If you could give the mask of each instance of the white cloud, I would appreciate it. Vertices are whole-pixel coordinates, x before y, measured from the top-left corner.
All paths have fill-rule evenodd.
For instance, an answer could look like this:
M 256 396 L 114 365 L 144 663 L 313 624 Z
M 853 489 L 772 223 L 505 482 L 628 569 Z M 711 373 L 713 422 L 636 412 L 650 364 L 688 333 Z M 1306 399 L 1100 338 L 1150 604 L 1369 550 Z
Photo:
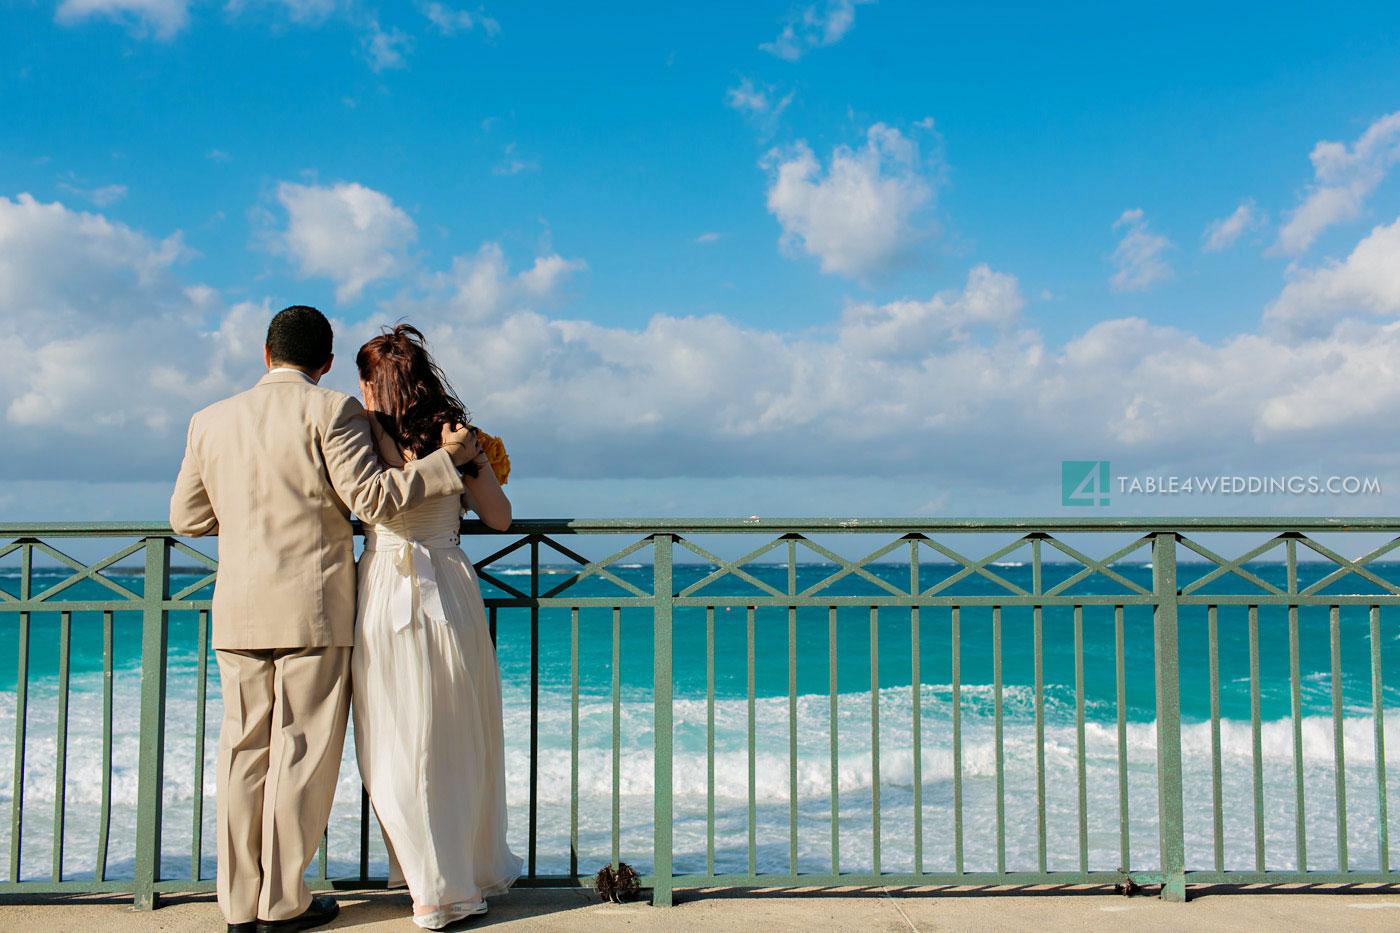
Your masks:
M 843 313 L 839 341 L 857 355 L 870 358 L 921 358 L 948 342 L 968 339 L 970 332 L 984 328 L 1006 333 L 1017 323 L 1025 302 L 1015 276 L 993 272 L 985 263 L 971 268 L 964 290 L 940 292 L 927 301 L 903 300 L 877 306 L 869 303 L 848 306 Z
M 1388 361 L 1400 358 L 1400 325 L 1372 326 L 1301 344 L 1249 334 L 1210 344 L 1187 332 L 1132 318 L 1103 322 L 1056 348 L 1018 321 L 1019 289 L 1013 277 L 975 268 L 966 287 L 910 309 L 891 308 L 877 321 L 855 315 L 830 339 L 808 339 L 723 318 L 656 315 L 641 328 L 610 327 L 517 311 L 474 327 L 432 321 L 426 329 L 449 375 L 482 421 L 509 437 L 520 464 L 535 464 L 540 476 L 676 476 L 834 474 L 855 470 L 868 477 L 917 471 L 935 485 L 975 476 L 990 489 L 1016 488 L 1051 462 L 1089 450 L 1112 450 L 1117 463 L 1189 462 L 1218 471 L 1223 464 L 1284 463 L 1296 469 L 1335 447 L 1300 447 L 1301 438 L 1341 430 L 1349 438 L 1374 437 L 1374 419 L 1400 415 L 1400 375 Z M 1316 404 L 1300 385 L 1367 384 L 1347 372 L 1355 364 L 1370 382 L 1364 399 L 1329 390 L 1327 406 Z M 1053 414 L 1075 411 L 1071 425 Z M 1400 453 L 1400 443 L 1390 440 L 1384 449 Z
M 396 26 L 381 28 L 376 8 L 350 0 L 225 0 L 224 9 L 230 17 L 242 15 L 250 9 L 272 9 L 285 14 L 285 18 L 300 26 L 316 27 L 333 18 L 346 23 L 359 34 L 360 50 L 374 72 L 406 67 L 406 57 L 413 47 L 414 35 Z M 100 16 L 128 25 L 135 36 L 168 40 L 188 26 L 191 0 L 62 0 L 54 16 L 59 24 L 72 26 Z M 479 28 L 485 35 L 494 36 L 499 32 L 499 23 L 479 7 L 476 11 L 462 10 L 434 0 L 417 3 L 430 28 L 447 37 Z M 208 157 L 221 162 L 214 149 Z M 353 106 L 353 100 L 346 97 L 346 105 Z
M 1277 299 L 1265 310 L 1265 321 L 1289 334 L 1316 334 L 1328 333 L 1340 318 L 1359 312 L 1371 315 L 1400 315 L 1400 218 L 1388 226 L 1378 226 L 1358 244 L 1343 262 L 1331 261 L 1318 268 L 1304 270 L 1290 269 L 1290 280 Z
M 478 323 L 498 319 L 504 312 L 520 309 L 538 302 L 554 300 L 571 278 L 587 269 L 587 263 L 579 259 L 567 259 L 557 254 L 537 256 L 530 268 L 518 273 L 512 273 L 502 247 L 496 242 L 486 242 L 475 253 L 456 256 L 449 270 L 421 275 L 416 294 L 401 296 L 385 306 L 395 313 L 446 321 Z
M 230 161 L 232 157 L 226 152 L 219 149 L 216 148 L 206 151 L 206 158 L 217 163 L 224 163 Z
M 723 234 L 719 232 L 703 232 L 694 238 L 693 242 L 697 244 L 707 244 L 715 242 L 722 238 Z
M 55 19 L 60 25 L 71 26 L 96 17 L 110 19 L 127 25 L 138 36 L 148 36 L 167 41 L 188 25 L 188 12 L 189 0 L 63 0 L 56 9 Z
M 1143 291 L 1171 277 L 1173 273 L 1164 255 L 1173 246 L 1167 238 L 1152 231 L 1141 208 L 1124 210 L 1113 226 L 1114 231 L 1124 227 L 1125 232 L 1113 254 L 1112 261 L 1116 271 L 1110 278 L 1110 285 L 1116 292 Z
M 334 13 L 341 4 L 336 0 L 228 0 L 224 8 L 232 15 L 237 15 L 250 6 L 268 6 L 282 8 L 293 22 L 305 24 L 316 24 L 324 21 Z
M 766 92 L 755 87 L 751 79 L 743 77 L 739 86 L 726 89 L 726 106 L 751 114 L 768 112 L 770 104 Z
M 788 106 L 794 96 L 792 92 L 781 98 L 775 98 L 776 88 L 773 86 L 757 87 L 751 79 L 744 77 L 738 86 L 727 89 L 726 96 L 726 105 L 753 117 L 776 117 Z
M 854 24 L 855 6 L 874 0 L 827 0 L 825 6 L 812 5 L 794 10 L 787 18 L 778 37 L 772 42 L 760 44 L 759 48 L 785 60 L 795 62 L 810 50 L 833 45 L 841 40 Z
M 438 2 L 428 2 L 420 5 L 421 12 L 437 29 L 441 34 L 448 36 L 480 26 L 489 36 L 499 33 L 499 24 L 483 11 L 479 10 L 475 13 L 450 7 Z
M 772 85 L 758 87 L 750 78 L 744 77 L 738 86 L 727 89 L 725 100 L 727 106 L 741 112 L 757 126 L 765 136 L 771 136 L 775 129 L 782 114 L 795 98 L 795 90 L 779 97 L 777 87 Z
M 784 229 L 780 244 L 788 255 L 810 254 L 820 259 L 822 272 L 862 277 L 885 271 L 906 260 L 927 231 L 915 225 L 916 214 L 932 200 L 934 184 L 925 170 L 916 142 L 879 122 L 869 128 L 865 145 L 858 149 L 836 146 L 825 170 L 805 141 L 769 152 L 760 163 L 771 173 L 766 204 Z
M 65 182 L 59 182 L 58 187 L 63 190 L 80 196 L 99 207 L 106 207 L 124 198 L 128 193 L 127 185 L 113 184 L 90 189 L 84 189 Z
M 0 368 L 0 435 L 6 439 L 0 477 L 112 481 L 174 476 L 189 415 L 199 407 L 253 384 L 262 371 L 261 347 L 267 323 L 278 306 L 265 299 L 227 305 L 209 285 L 181 280 L 178 265 L 189 254 L 178 232 L 160 240 L 106 218 L 20 195 L 15 201 L 0 196 L 0 335 L 12 364 Z M 374 331 L 374 324 L 406 312 L 437 334 L 451 359 L 465 359 L 487 351 L 496 357 L 492 372 L 530 364 L 530 305 L 555 301 L 587 264 L 551 253 L 535 257 L 529 268 L 513 273 L 497 245 L 489 243 L 473 256 L 463 257 L 450 273 L 416 282 L 422 300 L 386 304 L 387 317 L 356 323 L 335 322 L 342 361 Z M 353 367 L 340 363 L 332 373 L 335 386 L 354 392 Z
M 388 196 L 359 184 L 342 182 L 329 186 L 306 185 L 284 182 L 278 185 L 277 197 L 288 216 L 287 228 L 273 237 L 274 247 L 296 261 L 301 275 L 328 278 L 337 284 L 336 296 L 339 303 L 357 299 L 368 284 L 402 273 L 409 265 L 407 250 L 417 237 L 416 224 Z
M 45 328 L 76 337 L 91 321 L 107 317 L 116 320 L 139 311 L 150 301 L 163 306 L 182 299 L 178 287 L 162 291 L 161 286 L 169 281 L 170 269 L 188 254 L 179 233 L 158 241 L 97 214 L 73 211 L 58 203 L 44 204 L 23 193 L 13 201 L 0 195 L 0 299 L 5 323 L 37 328 L 40 317 L 49 321 Z
M 518 280 L 524 294 L 537 299 L 552 298 L 570 276 L 588 269 L 584 260 L 568 260 L 557 254 L 551 254 L 547 256 L 537 256 L 531 268 L 519 274 Z
M 248 320 L 261 317 L 257 327 L 266 327 L 266 316 L 244 305 L 226 309 L 211 288 L 181 283 L 174 268 L 188 254 L 178 233 L 159 240 L 106 218 L 20 195 L 13 201 L 0 196 L 0 335 L 17 365 L 0 368 L 0 429 L 14 458 L 30 459 L 35 476 L 120 479 L 165 469 L 169 451 L 182 440 L 184 409 L 192 400 L 211 400 L 256 372 L 256 355 L 247 346 L 261 344 L 261 331 L 248 337 Z
M 360 42 L 372 69 L 376 72 L 405 67 L 404 53 L 412 47 L 412 38 L 395 27 L 386 31 L 382 29 L 377 21 L 372 22 Z
M 1244 232 L 1257 227 L 1264 221 L 1253 201 L 1244 201 L 1229 216 L 1211 221 L 1202 232 L 1202 250 L 1206 252 L 1217 252 L 1226 249 L 1234 244 Z
M 1304 199 L 1281 229 L 1273 251 L 1293 255 L 1306 251 L 1323 231 L 1333 225 L 1359 218 L 1366 199 L 1379 185 L 1390 168 L 1400 161 L 1400 110 L 1375 120 L 1350 148 L 1339 141 L 1320 141 L 1310 155 L 1314 170 L 1314 182 Z
M 493 174 L 502 175 L 513 175 L 538 170 L 540 164 L 536 160 L 524 158 L 518 154 L 516 142 L 511 142 L 505 146 L 502 158 L 492 169 Z
M 1400 298 L 1383 262 L 1400 225 L 1375 230 L 1338 269 L 1370 269 L 1391 297 L 1375 306 L 1353 285 L 1318 291 L 1340 317 L 1327 334 L 1248 333 L 1208 342 L 1186 331 L 1133 318 L 1104 321 L 1062 343 L 1048 342 L 1023 316 L 1022 288 L 1014 276 L 978 264 L 962 284 L 924 299 L 850 306 L 832 326 L 794 334 L 725 317 L 655 315 L 642 326 L 609 326 L 542 313 L 586 265 L 550 252 L 515 270 L 492 242 L 438 274 L 405 273 L 401 291 L 369 320 L 336 324 L 342 361 L 382 323 L 406 314 L 423 327 L 454 384 L 485 427 L 506 436 L 521 477 L 859 476 L 865 481 L 917 472 L 931 502 L 954 485 L 977 486 L 982 497 L 1033 488 L 1057 460 L 1109 452 L 1121 472 L 1167 463 L 1185 471 L 1357 471 L 1400 459 L 1400 438 L 1375 428 L 1400 416 Z M 263 300 L 227 306 L 213 289 L 180 276 L 181 236 L 154 237 L 95 214 L 21 197 L 0 200 L 0 332 L 10 365 L 0 368 L 0 432 L 7 443 L 0 474 L 5 480 L 148 480 L 173 477 L 190 411 L 252 383 L 259 371 L 262 334 L 275 305 Z M 353 392 L 353 368 L 340 364 L 328 384 Z M 1298 300 L 1301 276 L 1286 287 L 1278 302 Z

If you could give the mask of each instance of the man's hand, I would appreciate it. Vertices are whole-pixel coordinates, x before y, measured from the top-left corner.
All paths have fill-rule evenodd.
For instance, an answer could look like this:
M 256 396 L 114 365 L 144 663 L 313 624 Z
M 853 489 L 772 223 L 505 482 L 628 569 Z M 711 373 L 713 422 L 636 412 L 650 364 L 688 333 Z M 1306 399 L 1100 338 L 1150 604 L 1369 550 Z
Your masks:
M 444 424 L 441 437 L 442 441 L 442 447 L 448 450 L 454 465 L 461 466 L 478 457 L 482 452 L 474 432 L 469 426 Z

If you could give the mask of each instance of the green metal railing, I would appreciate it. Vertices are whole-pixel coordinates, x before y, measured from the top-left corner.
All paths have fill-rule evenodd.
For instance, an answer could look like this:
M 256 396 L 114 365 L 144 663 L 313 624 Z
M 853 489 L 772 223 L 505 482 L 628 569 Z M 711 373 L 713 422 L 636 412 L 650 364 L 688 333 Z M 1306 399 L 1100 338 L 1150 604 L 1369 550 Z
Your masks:
M 529 773 L 510 778 L 529 782 L 526 885 L 587 885 L 579 864 L 580 610 L 612 610 L 612 863 L 621 860 L 620 621 L 624 610 L 646 610 L 651 616 L 653 733 L 652 870 L 643 879 L 661 905 L 681 886 L 1112 884 L 1125 880 L 1161 886 L 1162 898 L 1183 901 L 1188 883 L 1391 883 L 1382 668 L 1382 608 L 1400 606 L 1400 587 L 1371 567 L 1400 545 L 1400 519 L 1184 519 L 1121 520 L 547 520 L 515 522 L 506 544 L 476 563 L 478 574 L 502 593 L 487 600 L 493 640 L 503 619 L 528 614 L 530 665 Z M 213 890 L 201 866 L 210 600 L 216 562 L 156 523 L 0 524 L 0 560 L 18 558 L 18 573 L 0 580 L 0 617 L 17 617 L 14 730 L 8 872 L 0 892 L 128 892 L 140 907 L 153 908 L 162 893 Z M 69 879 L 64 870 L 64 824 L 68 816 L 70 663 L 74 614 L 101 614 L 103 719 L 97 847 L 92 878 Z M 704 871 L 677 873 L 673 840 L 673 657 L 678 613 L 705 612 L 707 781 Z M 827 609 L 830 711 L 830 870 L 799 872 L 798 689 L 798 609 Z M 540 611 L 569 611 L 571 726 L 569 872 L 537 872 L 539 755 Z M 870 613 L 871 870 L 843 871 L 838 756 L 838 614 L 840 610 Z M 787 610 L 788 871 L 761 870 L 757 841 L 756 613 L 760 610 Z M 1308 869 L 1298 610 L 1311 607 L 1329 611 L 1337 870 Z M 1226 868 L 1222 769 L 1219 646 L 1222 606 L 1248 609 L 1255 863 L 1246 869 Z M 1287 610 L 1297 864 L 1271 869 L 1265 853 L 1259 611 L 1273 606 Z M 746 846 L 747 871 L 716 872 L 716 609 L 744 613 L 747 743 L 747 834 L 717 841 Z M 912 870 L 881 869 L 881 615 L 909 619 L 912 749 Z M 1116 721 L 1118 768 L 1118 867 L 1091 867 L 1087 794 L 1084 612 L 1113 612 Z M 995 871 L 966 871 L 963 627 L 969 612 L 990 613 L 995 741 Z M 1371 710 L 1374 720 L 1377 832 L 1375 869 L 1349 867 L 1340 610 L 1363 606 L 1369 613 Z M 59 616 L 52 863 L 47 879 L 24 874 L 22 866 L 33 619 L 39 613 Z M 1180 612 L 1207 613 L 1211 740 L 1212 868 L 1188 871 L 1183 787 Z M 1156 735 L 1155 796 L 1158 857 L 1151 867 L 1130 868 L 1130 790 L 1126 732 L 1125 610 L 1151 611 Z M 932 611 L 947 629 L 951 666 L 952 870 L 926 870 L 921 648 Z M 1043 613 L 1073 612 L 1077 838 L 1062 848 L 1048 831 Z M 114 714 L 114 616 L 140 613 L 140 744 L 132 878 L 109 878 Z M 1003 612 L 1032 613 L 1036 825 L 1008 822 L 1004 746 Z M 175 727 L 195 734 L 190 875 L 166 878 L 161 871 L 166 733 Z M 198 613 L 195 722 L 166 722 L 169 613 Z M 315 884 L 320 887 L 370 887 L 368 800 L 361 795 L 359 873 L 349 878 L 327 878 L 327 845 L 322 845 Z M 71 557 L 52 542 L 73 539 L 131 541 L 95 563 Z M 1384 542 L 1357 559 L 1345 558 L 1315 535 L 1375 535 Z M 1225 558 L 1199 541 L 1200 535 L 1266 536 L 1235 558 Z M 848 558 L 815 539 L 831 535 L 888 540 L 859 558 Z M 712 535 L 760 537 L 761 543 L 733 559 L 698 544 Z M 563 542 L 573 536 L 630 539 L 601 558 L 588 559 Z M 1008 866 L 1007 830 L 1035 837 L 1035 866 Z M 546 590 L 541 569 L 542 546 L 577 564 L 576 570 Z M 997 563 L 1022 550 L 1029 552 L 1029 588 L 996 571 Z M 799 554 L 827 562 L 832 572 L 816 584 L 798 588 Z M 651 560 L 650 591 L 611 569 L 619 560 Z M 1100 559 L 1067 541 L 1117 535 L 1130 540 Z M 172 559 L 193 561 L 208 574 L 172 592 Z M 1263 580 L 1250 563 L 1280 556 L 1286 565 L 1286 586 Z M 530 586 L 521 589 L 495 570 L 528 554 Z M 35 591 L 36 560 L 72 571 L 66 579 Z M 1336 568 L 1300 583 L 1299 548 Z M 139 593 L 104 571 L 144 560 Z M 569 591 L 589 577 L 610 582 L 622 595 L 582 596 Z M 1150 588 L 1121 573 L 1115 565 L 1145 559 L 1152 565 Z M 751 570 L 760 561 L 787 567 L 787 586 L 770 584 Z M 907 586 L 871 572 L 874 562 L 909 564 Z M 973 559 L 945 541 L 1004 542 Z M 738 596 L 701 592 L 720 580 L 742 581 L 750 591 Z M 63 598 L 83 580 L 105 588 L 102 598 Z M 1056 581 L 1046 579 L 1047 555 L 1076 564 Z M 1178 561 L 1185 554 L 1210 568 L 1183 582 Z M 1089 578 L 1117 586 L 1111 594 L 1075 592 Z M 1050 857 L 1076 854 L 1075 870 L 1051 870 Z M 842 580 L 874 588 L 863 596 L 839 592 Z M 499 534 L 467 521 L 462 533 L 483 538 Z M 708 564 L 709 573 L 676 570 L 694 559 Z M 942 569 L 930 584 L 923 573 L 935 561 Z M 959 592 L 969 580 L 979 582 L 979 592 Z

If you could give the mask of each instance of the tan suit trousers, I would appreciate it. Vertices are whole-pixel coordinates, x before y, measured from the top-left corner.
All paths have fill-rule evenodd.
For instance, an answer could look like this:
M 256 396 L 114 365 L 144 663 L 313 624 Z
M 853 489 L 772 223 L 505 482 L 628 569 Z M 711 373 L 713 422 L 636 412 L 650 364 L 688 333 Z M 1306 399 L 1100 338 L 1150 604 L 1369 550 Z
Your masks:
M 331 810 L 343 748 L 350 697 L 349 646 L 252 650 L 216 650 L 225 710 L 220 736 L 218 766 L 218 858 L 217 891 L 219 906 L 229 923 L 289 919 L 308 908 L 311 898 L 303 876 L 319 846 Z

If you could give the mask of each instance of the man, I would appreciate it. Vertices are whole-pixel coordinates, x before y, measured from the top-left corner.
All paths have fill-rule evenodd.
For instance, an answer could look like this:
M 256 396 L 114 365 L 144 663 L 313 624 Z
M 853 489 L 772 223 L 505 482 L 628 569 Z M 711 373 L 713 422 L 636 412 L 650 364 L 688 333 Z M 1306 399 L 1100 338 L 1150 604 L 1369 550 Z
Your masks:
M 184 458 L 171 501 L 170 525 L 183 536 L 218 535 L 220 563 L 213 600 L 213 643 L 220 672 L 224 706 L 218 761 L 218 901 L 231 933 L 305 930 L 331 921 L 339 910 L 333 898 L 311 896 L 303 877 L 327 824 L 343 747 L 349 701 L 349 666 L 356 610 L 356 575 L 350 514 L 377 523 L 426 498 L 462 494 L 457 468 L 479 452 L 467 429 L 443 430 L 443 448 L 400 469 L 385 469 L 376 457 L 368 417 L 358 400 L 317 385 L 333 364 L 331 325 L 317 309 L 295 305 L 276 314 L 269 325 L 264 353 L 269 372 L 251 389 L 202 410 L 191 418 Z

